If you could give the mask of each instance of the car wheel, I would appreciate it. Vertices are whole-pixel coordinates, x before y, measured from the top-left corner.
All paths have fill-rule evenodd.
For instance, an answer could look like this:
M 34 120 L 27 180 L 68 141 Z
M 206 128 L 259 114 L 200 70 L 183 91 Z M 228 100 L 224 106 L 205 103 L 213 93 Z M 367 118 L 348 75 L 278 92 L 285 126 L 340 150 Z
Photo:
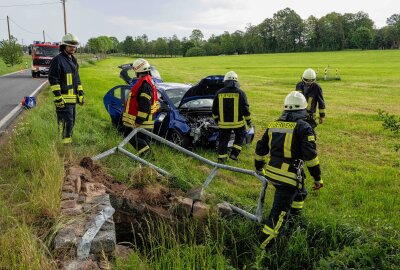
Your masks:
M 182 147 L 187 149 L 190 148 L 191 144 L 191 141 L 189 136 L 181 134 L 179 131 L 175 130 L 174 129 L 171 133 L 170 137 L 170 141 Z

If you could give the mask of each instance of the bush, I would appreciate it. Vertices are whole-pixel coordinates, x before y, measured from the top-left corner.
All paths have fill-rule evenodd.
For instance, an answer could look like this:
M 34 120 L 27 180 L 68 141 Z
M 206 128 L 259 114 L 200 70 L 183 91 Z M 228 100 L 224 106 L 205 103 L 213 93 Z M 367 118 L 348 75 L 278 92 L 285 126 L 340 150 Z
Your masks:
M 7 41 L 8 40 L 4 40 L 0 42 L 0 56 L 3 60 L 6 65 L 9 66 L 14 66 L 14 65 L 22 63 L 23 59 L 23 55 L 22 48 L 18 43 L 17 45 L 17 41 L 15 38 L 11 38 L 11 40 Z
M 198 47 L 193 47 L 191 48 L 187 51 L 185 56 L 189 57 L 198 56 L 204 56 L 206 55 L 206 51 L 202 48 Z
M 378 110 L 379 119 L 383 121 L 383 125 L 384 129 L 388 129 L 392 131 L 395 134 L 399 134 L 400 132 L 400 119 L 398 116 L 392 115 L 382 110 Z

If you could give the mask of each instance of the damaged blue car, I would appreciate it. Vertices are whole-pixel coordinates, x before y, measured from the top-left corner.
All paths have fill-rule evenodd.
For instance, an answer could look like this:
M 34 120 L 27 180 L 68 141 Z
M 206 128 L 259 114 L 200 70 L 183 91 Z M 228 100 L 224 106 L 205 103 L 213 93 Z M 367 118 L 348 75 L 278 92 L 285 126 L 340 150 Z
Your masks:
M 212 117 L 212 107 L 213 99 L 217 91 L 223 87 L 223 75 L 214 75 L 203 78 L 195 85 L 180 83 L 164 82 L 156 69 L 152 66 L 151 73 L 157 89 L 159 104 L 159 110 L 155 113 L 154 133 L 173 142 L 174 143 L 188 149 L 195 147 L 208 147 L 215 148 L 218 144 L 219 128 Z M 105 107 L 111 118 L 111 122 L 119 131 L 123 131 L 122 116 L 126 99 L 132 87 L 136 80 L 132 73 L 132 69 L 130 64 L 118 66 L 121 68 L 120 77 L 124 80 L 126 84 L 113 87 L 107 92 L 103 99 Z M 245 142 L 247 144 L 251 143 L 254 137 L 254 127 L 250 127 L 247 131 Z

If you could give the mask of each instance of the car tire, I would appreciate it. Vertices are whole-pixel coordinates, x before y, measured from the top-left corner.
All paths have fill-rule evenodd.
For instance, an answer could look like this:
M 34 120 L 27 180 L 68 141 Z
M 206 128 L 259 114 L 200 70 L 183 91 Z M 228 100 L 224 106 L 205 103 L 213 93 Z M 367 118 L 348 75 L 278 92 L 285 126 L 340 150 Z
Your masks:
M 180 132 L 176 130 L 172 130 L 172 131 L 170 134 L 170 141 L 184 148 L 189 149 L 191 146 L 191 141 L 189 136 L 185 135 L 184 135 Z

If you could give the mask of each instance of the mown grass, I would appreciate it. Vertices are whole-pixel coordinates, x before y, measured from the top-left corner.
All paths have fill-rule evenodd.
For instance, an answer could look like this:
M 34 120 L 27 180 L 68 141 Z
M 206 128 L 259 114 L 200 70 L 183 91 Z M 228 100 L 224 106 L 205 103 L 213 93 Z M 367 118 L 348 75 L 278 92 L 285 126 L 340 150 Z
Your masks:
M 284 96 L 292 90 L 306 67 L 323 69 L 327 65 L 340 69 L 341 81 L 320 82 L 327 104 L 326 123 L 317 127 L 317 141 L 325 186 L 320 192 L 310 192 L 306 203 L 304 220 L 283 232 L 276 246 L 267 253 L 258 250 L 260 226 L 238 217 L 226 222 L 220 221 L 220 230 L 209 224 L 201 227 L 188 223 L 186 229 L 207 230 L 211 237 L 203 237 L 200 245 L 190 237 L 179 241 L 172 234 L 152 233 L 147 250 L 136 250 L 128 262 L 118 262 L 119 268 L 152 269 L 191 269 L 225 269 L 233 268 L 273 269 L 398 269 L 399 253 L 400 206 L 398 196 L 400 192 L 399 153 L 392 148 L 400 138 L 384 129 L 377 113 L 380 108 L 391 114 L 400 115 L 400 84 L 398 77 L 400 51 L 346 51 L 338 52 L 206 57 L 191 58 L 151 59 L 165 81 L 188 82 L 194 83 L 204 76 L 235 70 L 238 74 L 241 85 L 247 94 L 256 129 L 256 140 L 260 138 L 268 122 L 280 117 Z M 7 218 L 1 220 L 0 254 L 13 245 L 30 247 L 30 253 L 36 263 L 30 268 L 39 269 L 43 265 L 52 266 L 52 261 L 47 251 L 48 245 L 43 239 L 51 238 L 51 232 L 58 226 L 57 216 L 59 189 L 62 179 L 64 159 L 74 162 L 85 156 L 92 156 L 116 146 L 122 138 L 111 126 L 109 117 L 101 101 L 106 91 L 117 84 L 122 84 L 117 66 L 134 60 L 127 58 L 111 58 L 81 68 L 81 77 L 86 93 L 86 105 L 78 108 L 73 147 L 64 150 L 59 143 L 52 100 L 49 91 L 45 91 L 38 97 L 39 107 L 25 113 L 23 123 L 18 126 L 8 145 L 2 149 L 0 181 L 0 209 Z M 210 203 L 226 200 L 254 212 L 260 187 L 260 183 L 251 178 L 224 172 L 217 176 L 208 189 Z M 185 190 L 202 184 L 211 169 L 198 162 L 163 146 L 155 145 L 156 164 L 177 176 L 170 184 Z M 125 182 L 136 164 L 123 155 L 114 155 L 100 161 L 101 165 L 120 180 Z M 0 266 L 12 265 L 14 269 L 27 267 L 28 258 L 15 256 L 26 251 L 16 248 L 14 255 L 0 257 Z M 254 144 L 243 150 L 238 166 L 253 169 Z M 272 203 L 273 188 L 269 188 L 265 204 L 265 218 Z M 209 150 L 196 149 L 197 153 L 214 160 L 217 155 Z M 154 231 L 168 231 L 165 224 L 152 224 Z M 214 237 L 219 231 L 227 235 L 223 239 Z M 32 241 L 22 244 L 27 234 Z M 216 256 L 215 260 L 207 261 L 209 256 Z M 21 228 L 16 234 L 14 228 Z M 42 223 L 47 225 L 38 227 Z

